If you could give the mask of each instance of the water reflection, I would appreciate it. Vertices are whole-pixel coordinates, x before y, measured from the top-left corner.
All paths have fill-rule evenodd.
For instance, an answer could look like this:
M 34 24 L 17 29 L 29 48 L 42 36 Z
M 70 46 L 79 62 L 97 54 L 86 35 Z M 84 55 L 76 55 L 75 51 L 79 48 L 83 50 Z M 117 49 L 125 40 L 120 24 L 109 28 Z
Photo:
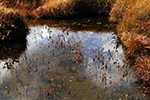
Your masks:
M 42 100 L 40 99 L 49 100 L 49 99 L 56 100 L 56 99 L 63 100 L 102 100 L 117 99 L 115 100 L 133 99 L 133 100 L 137 99 L 148 100 L 147 96 L 138 89 L 139 85 L 135 83 L 136 79 L 132 71 L 128 69 L 122 48 L 122 45 L 116 48 L 118 39 L 116 35 L 112 32 L 102 32 L 82 31 L 74 32 L 70 30 L 60 30 L 56 28 L 49 27 L 46 25 L 41 26 L 30 26 L 30 33 L 27 37 L 27 47 L 24 53 L 19 56 L 18 60 L 19 62 L 13 64 L 13 69 L 4 68 L 5 72 L 1 74 L 1 78 L 0 93 L 1 99 L 24 100 Z M 1 66 L 6 65 L 6 61 L 2 59 Z
M 84 18 L 80 19 L 68 20 L 39 20 L 41 19 L 34 20 L 36 19 L 32 20 L 32 19 L 27 22 L 28 25 L 31 26 L 38 26 L 36 25 L 40 26 L 47 25 L 47 26 L 60 29 L 65 30 L 69 28 L 72 31 L 86 31 L 101 32 L 112 32 L 114 29 L 115 25 L 110 23 L 106 17 L 93 17 L 91 18 Z
M 25 34 L 16 38 L 20 38 L 16 40 L 14 40 L 14 36 L 11 40 L 7 39 L 4 41 L 6 42 L 2 41 L 1 40 L 0 49 L 0 83 L 3 84 L 5 83 L 5 77 L 9 78 L 10 79 L 12 75 L 12 70 L 16 68 L 14 66 L 18 65 L 20 56 L 25 52 L 27 45 L 26 35 L 28 35 L 27 29 L 25 32 L 21 32 Z

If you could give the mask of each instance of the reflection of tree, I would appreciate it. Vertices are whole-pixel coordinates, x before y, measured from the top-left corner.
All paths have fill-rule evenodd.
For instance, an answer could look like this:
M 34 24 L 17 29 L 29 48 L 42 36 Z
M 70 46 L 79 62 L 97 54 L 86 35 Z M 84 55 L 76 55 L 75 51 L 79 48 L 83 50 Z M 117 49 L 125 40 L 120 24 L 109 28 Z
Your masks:
M 26 37 L 27 33 L 24 34 L 26 35 L 20 36 L 10 40 L 5 41 L 4 40 L 2 44 L 0 44 L 0 59 L 2 60 L 13 59 L 9 61 L 9 64 L 7 61 L 5 65 L 10 69 L 10 67 L 9 66 L 14 64 L 14 62 L 18 62 L 18 60 L 17 60 L 20 56 L 26 49 L 26 41 L 27 43 Z
M 20 43 L 22 44 L 17 43 L 19 44 L 10 45 L 6 45 L 1 47 L 0 52 L 0 58 L 1 60 L 8 59 L 8 58 L 15 59 L 19 57 L 21 53 L 22 54 L 25 50 L 26 48 L 26 43 Z

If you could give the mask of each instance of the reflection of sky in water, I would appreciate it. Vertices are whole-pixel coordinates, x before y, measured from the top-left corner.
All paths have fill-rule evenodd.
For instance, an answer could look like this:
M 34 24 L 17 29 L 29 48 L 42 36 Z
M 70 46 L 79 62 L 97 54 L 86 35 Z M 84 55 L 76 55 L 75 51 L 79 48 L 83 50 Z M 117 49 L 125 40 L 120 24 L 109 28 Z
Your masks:
M 99 90 L 104 91 L 100 89 L 103 87 L 105 88 L 108 87 L 108 89 L 104 90 L 106 94 L 107 93 L 107 92 L 112 94 L 111 88 L 112 89 L 114 93 L 120 93 L 121 89 L 120 87 L 127 89 L 124 95 L 126 95 L 130 90 L 133 94 L 137 94 L 137 92 L 136 85 L 132 85 L 135 83 L 129 80 L 133 79 L 132 75 L 132 71 L 131 73 L 126 66 L 123 69 L 122 66 L 126 63 L 122 61 L 126 60 L 125 59 L 125 56 L 123 52 L 122 45 L 121 45 L 117 48 L 116 49 L 117 41 L 117 37 L 113 32 L 111 33 L 104 33 L 86 32 L 79 31 L 81 32 L 71 32 L 70 30 L 68 35 L 67 35 L 65 30 L 64 34 L 61 30 L 54 28 L 50 28 L 46 26 L 36 26 L 34 27 L 28 27 L 31 28 L 30 33 L 27 37 L 28 45 L 27 44 L 27 49 L 25 53 L 27 58 L 28 59 L 24 61 L 25 55 L 23 55 L 18 59 L 20 59 L 20 63 L 18 64 L 16 63 L 13 65 L 16 70 L 15 70 L 17 75 L 18 74 L 17 80 L 18 82 L 22 82 L 21 85 L 27 84 L 29 83 L 33 85 L 28 87 L 31 87 L 27 90 L 32 93 L 30 94 L 37 95 L 35 96 L 36 98 L 38 93 L 39 95 L 39 87 L 44 87 L 49 84 L 47 83 L 46 82 L 49 77 L 46 76 L 48 72 L 47 67 L 50 66 L 51 70 L 52 70 L 50 74 L 54 77 L 58 72 L 58 82 L 60 77 L 77 77 L 77 81 L 82 81 L 75 84 L 79 84 L 78 83 L 82 86 L 84 86 L 84 84 L 82 84 L 83 79 L 79 76 L 86 75 L 82 78 L 88 79 L 88 81 L 85 85 L 91 85 L 101 87 Z M 79 49 L 75 48 L 74 47 L 75 50 L 68 52 L 68 55 L 65 50 L 66 49 L 61 48 L 57 50 L 56 50 L 55 46 L 56 46 L 55 42 L 57 41 L 58 37 L 58 35 L 62 41 L 62 39 L 66 40 L 63 42 L 66 46 L 70 46 L 71 43 L 72 48 L 74 44 L 78 45 L 80 45 L 76 47 L 82 48 L 82 54 L 84 58 L 83 61 L 83 70 L 77 70 L 79 74 L 77 76 L 77 72 L 73 73 L 64 68 L 70 66 L 71 66 L 71 68 L 79 65 L 72 63 L 74 62 L 67 62 L 66 57 L 67 56 L 72 53 L 72 56 Z M 1 74 L 0 79 L 3 80 L 4 78 L 8 80 L 9 81 L 11 77 L 10 76 L 12 72 L 9 71 L 5 68 L 4 70 L 3 68 L 5 61 L 1 61 L 0 63 L 1 69 Z M 31 71 L 27 68 L 31 66 L 37 69 L 32 72 L 33 73 L 27 73 Z M 42 71 L 45 71 L 45 75 L 43 80 L 39 78 L 39 75 L 41 75 Z M 52 56 L 52 51 L 55 49 L 56 53 L 55 57 Z M 67 83 L 66 81 L 67 87 L 72 81 L 72 83 L 73 78 L 71 78 L 72 80 L 66 79 L 66 80 L 71 82 Z M 122 73 L 126 74 L 127 70 L 129 74 L 125 76 L 127 77 L 122 77 Z M 27 86 L 22 86 L 24 87 L 19 87 L 21 92 L 23 88 L 27 88 Z M 31 98 L 27 95 L 22 98 L 22 99 L 29 98 Z M 64 72 L 65 74 L 68 74 L 73 76 L 63 76 Z M 97 57 L 101 57 L 101 61 L 100 63 Z M 27 78 L 23 79 L 29 74 L 29 79 Z M 103 77 L 106 77 L 106 81 L 103 81 Z M 50 65 L 47 64 L 48 60 L 50 60 Z M 119 86 L 118 90 L 117 91 L 116 86 Z M 0 81 L 1 84 L 3 84 L 3 81 Z M 132 86 L 134 86 L 130 89 L 128 88 Z M 54 43 L 52 45 L 52 39 Z M 102 64 L 102 61 L 104 61 L 104 64 Z M 35 80 L 39 79 L 39 82 Z M 66 62 L 66 64 L 71 64 L 69 65 L 65 65 Z M 44 82 L 46 85 L 43 86 Z M 119 67 L 117 69 L 117 66 L 121 66 Z M 62 91 L 62 95 L 63 93 L 65 91 Z M 105 97 L 107 95 L 105 94 L 104 94 Z M 106 69 L 106 65 L 107 63 L 107 67 Z M 68 42 L 69 39 L 69 44 Z M 46 58 L 41 58 L 44 57 Z M 60 69 L 61 71 L 59 72 Z M 15 79 L 15 74 L 14 77 Z M 55 79 L 50 79 L 53 80 Z M 69 90 L 64 90 L 67 91 Z M 74 98 L 77 99 L 79 98 Z M 70 99 L 65 99 L 68 100 Z M 116 92 L 115 91 L 116 88 Z
M 59 36 L 57 35 L 61 35 L 63 34 L 62 31 L 55 28 L 50 28 L 50 31 L 52 32 L 46 31 L 48 30 L 43 28 L 48 26 L 39 27 L 41 26 L 37 27 L 39 26 L 35 27 L 31 27 L 32 29 L 30 32 L 34 34 L 29 34 L 27 37 L 29 45 L 33 45 L 31 46 L 30 46 L 27 48 L 31 50 L 36 48 L 36 45 L 34 44 L 39 44 L 39 42 L 45 43 L 43 44 L 46 45 L 48 43 L 47 40 L 49 37 L 50 35 L 51 37 L 55 42 L 57 40 L 55 39 Z M 83 42 L 89 38 L 90 34 L 92 34 L 92 32 L 86 32 L 85 34 L 82 32 L 75 33 L 73 32 L 69 32 L 69 35 L 66 36 L 65 39 L 67 42 L 69 38 L 70 39 L 76 42 L 80 41 L 82 40 Z
M 9 71 L 7 68 L 6 61 L 10 67 L 13 66 L 14 69 L 18 69 L 15 67 L 18 66 L 18 63 L 15 62 L 12 64 L 13 60 L 12 59 L 9 59 L 5 60 L 0 60 L 0 84 L 3 84 L 7 79 L 10 80 L 8 79 L 12 77 L 13 70 L 10 69 Z
M 4 78 L 4 77 L 8 75 L 9 74 L 6 74 L 10 72 L 5 68 L 3 68 L 3 67 L 5 63 L 5 61 L 0 61 L 0 71 L 1 69 L 0 75 L 1 73 L 0 78 L 0 82 L 2 85 Z
M 88 54 L 92 54 L 93 53 L 92 57 L 92 59 L 89 55 L 88 58 L 88 63 L 90 66 L 89 68 L 89 65 L 87 69 L 86 69 L 89 73 L 94 74 L 95 72 L 95 78 L 93 78 L 93 80 L 97 80 L 97 85 L 99 81 L 103 79 L 101 78 L 100 78 L 102 74 L 106 73 L 107 75 L 107 79 L 109 80 L 110 75 L 112 78 L 110 79 L 112 79 L 119 82 L 119 80 L 120 80 L 122 76 L 121 77 L 121 73 L 118 73 L 117 68 L 118 62 L 121 67 L 123 66 L 123 62 L 125 59 L 123 51 L 122 46 L 120 46 L 116 49 L 115 49 L 117 44 L 113 41 L 117 41 L 117 38 L 113 39 L 112 38 L 112 37 L 116 37 L 117 36 L 112 33 L 106 33 L 94 34 L 94 32 L 91 36 L 91 37 L 85 44 L 89 45 L 87 46 L 89 47 L 85 47 L 86 52 L 88 52 Z M 94 50 L 98 50 L 96 51 L 101 53 L 99 54 L 103 54 L 104 60 L 104 65 L 99 64 L 94 62 L 93 61 L 94 55 L 95 57 L 94 53 L 96 53 L 95 51 L 93 52 L 93 48 Z M 104 70 L 102 70 L 100 69 L 106 66 L 106 62 L 108 68 Z M 98 75 L 98 73 L 101 71 L 103 71 L 103 73 Z M 123 71 L 127 68 L 123 69 L 121 70 Z M 117 64 L 114 64 L 115 61 Z M 115 78 L 112 77 L 117 77 Z M 116 51 L 117 49 L 117 53 Z M 110 61 L 109 59 L 110 57 Z M 84 51 L 84 48 L 83 49 Z M 102 50 L 103 49 L 105 50 Z M 98 68 L 99 67 L 101 68 Z
M 96 69 L 95 71 L 95 67 L 99 66 L 103 67 L 104 65 L 103 66 L 97 63 L 93 62 L 93 59 L 92 59 L 96 54 L 96 52 L 93 52 L 93 49 L 97 50 L 97 52 L 103 53 L 104 59 L 105 59 L 104 64 L 105 64 L 107 60 L 107 65 L 110 68 L 106 70 L 103 70 L 103 72 L 107 73 L 107 78 L 111 76 L 113 76 L 112 79 L 117 81 L 118 83 L 121 78 L 122 78 L 121 73 L 121 71 L 118 72 L 116 68 L 118 64 L 118 61 L 120 66 L 123 66 L 123 60 L 125 60 L 123 50 L 121 45 L 116 49 L 115 50 L 117 43 L 117 37 L 113 32 L 111 33 L 103 33 L 85 32 L 80 32 L 76 33 L 72 32 L 69 32 L 69 35 L 64 34 L 66 32 L 62 33 L 63 32 L 62 31 L 54 28 L 50 28 L 50 31 L 52 32 L 48 32 L 46 28 L 45 30 L 45 27 L 48 28 L 47 26 L 42 26 L 44 27 L 29 27 L 33 30 L 30 32 L 35 34 L 29 34 L 27 38 L 28 40 L 28 44 L 31 46 L 28 46 L 28 50 L 33 52 L 35 49 L 39 49 L 35 46 L 40 44 L 38 43 L 40 42 L 44 44 L 44 45 L 48 45 L 49 42 L 48 41 L 49 35 L 55 42 L 58 37 L 58 35 L 62 35 L 62 34 L 65 36 L 65 40 L 68 41 L 68 39 L 75 43 L 82 41 L 84 46 L 83 49 L 83 53 L 86 58 L 87 56 L 88 61 L 88 65 L 92 65 L 92 67 L 88 67 L 86 68 L 87 74 L 87 76 L 93 76 L 93 74 L 100 71 L 102 69 Z M 100 78 L 93 78 L 94 82 L 95 80 L 100 81 Z M 120 70 L 125 71 L 126 71 L 126 68 Z M 109 62 L 108 59 L 110 58 L 111 58 Z M 90 75 L 89 73 L 94 73 Z M 51 49 L 55 49 L 53 48 L 51 47 Z M 104 49 L 102 52 L 103 47 Z M 110 52 L 107 51 L 110 50 Z M 116 63 L 116 64 L 113 63 L 117 62 Z M 99 51 L 100 49 L 101 51 Z M 117 49 L 117 53 L 116 51 Z M 116 78 L 113 78 L 114 77 Z

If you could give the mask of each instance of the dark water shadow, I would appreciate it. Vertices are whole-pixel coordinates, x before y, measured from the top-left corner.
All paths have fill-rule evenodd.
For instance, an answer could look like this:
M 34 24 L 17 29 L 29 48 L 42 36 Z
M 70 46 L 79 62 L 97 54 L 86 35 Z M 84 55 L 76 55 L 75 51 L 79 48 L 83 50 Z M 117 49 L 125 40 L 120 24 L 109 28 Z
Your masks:
M 11 69 L 11 68 L 15 62 L 19 62 L 18 59 L 25 51 L 27 47 L 27 40 L 26 38 L 29 33 L 28 28 L 24 28 L 27 26 L 24 26 L 23 30 L 22 28 L 14 30 L 7 39 L 6 37 L 5 39 L 0 41 L 1 42 L 0 47 L 0 59 L 1 61 L 5 61 L 6 62 L 5 66 L 2 67 L 6 68 Z M 20 34 L 18 35 L 12 35 L 14 34 Z M 9 58 L 10 59 L 12 60 L 10 62 Z M 9 61 L 8 63 L 7 60 L 9 60 Z
M 87 18 L 75 19 L 71 20 L 73 19 L 67 20 L 50 20 L 36 19 L 38 20 L 32 19 L 27 21 L 28 26 L 33 26 L 40 25 L 38 26 L 46 25 L 50 27 L 54 27 L 60 29 L 62 29 L 64 31 L 68 29 L 71 31 L 86 31 L 101 32 L 111 32 L 116 30 L 114 30 L 115 25 L 109 22 L 107 17 L 106 16 L 102 17 L 94 16 L 96 17 Z

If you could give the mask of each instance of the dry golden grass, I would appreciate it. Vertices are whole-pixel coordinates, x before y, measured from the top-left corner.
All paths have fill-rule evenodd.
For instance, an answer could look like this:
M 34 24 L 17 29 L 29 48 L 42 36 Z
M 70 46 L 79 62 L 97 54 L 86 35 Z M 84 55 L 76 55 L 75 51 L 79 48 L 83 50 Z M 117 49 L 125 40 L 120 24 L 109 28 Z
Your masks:
M 149 55 L 150 43 L 149 37 L 150 35 L 150 4 L 149 0 L 116 0 L 116 2 L 113 7 L 110 13 L 110 19 L 111 21 L 118 22 L 117 28 L 118 34 L 121 38 L 122 42 L 124 43 L 127 48 L 127 52 L 126 53 L 128 58 L 133 61 L 134 64 L 137 57 L 141 57 L 144 56 Z M 141 35 L 138 35 L 139 34 Z
M 117 25 L 117 30 L 120 35 L 124 32 L 126 33 L 130 32 L 130 34 L 141 34 L 149 36 L 150 34 L 150 4 L 149 0 L 141 0 L 143 1 L 139 0 L 116 0 L 116 2 L 110 13 L 111 17 L 110 18 L 111 21 L 115 21 L 119 22 L 118 27 Z
M 118 34 L 121 38 L 122 41 L 127 48 L 126 53 L 126 55 L 128 59 L 131 66 L 135 68 L 136 72 L 140 77 L 141 78 L 145 80 L 143 81 L 149 81 L 150 83 L 150 38 L 149 40 L 150 34 L 150 1 L 148 0 L 116 0 L 116 2 L 113 7 L 110 13 L 110 21 L 118 22 L 117 28 Z
M 42 17 L 45 16 L 43 17 L 48 16 L 59 16 L 63 13 L 62 12 L 61 10 L 64 8 L 60 7 L 62 5 L 60 4 L 67 5 L 65 4 L 69 2 L 69 0 L 53 0 L 51 1 L 47 1 L 44 5 L 40 6 L 36 9 L 32 11 L 33 17 L 38 18 Z
M 56 18 L 65 17 L 63 18 L 71 17 L 75 17 L 90 16 L 96 14 L 100 14 L 102 12 L 106 13 L 107 15 L 110 11 L 110 9 L 112 5 L 115 0 L 4 0 L 0 0 L 0 1 L 4 4 L 2 5 L 8 8 L 19 9 L 21 14 L 22 15 L 26 17 L 43 18 L 44 17 L 50 18 L 48 17 Z
M 134 66 L 136 69 L 136 73 L 138 73 L 138 76 L 144 80 L 144 81 L 149 82 L 148 84 L 150 84 L 150 61 L 150 57 L 143 57 L 145 58 L 140 58 L 136 59 L 136 65 Z
M 140 35 L 133 35 L 135 36 L 131 36 L 131 39 L 129 43 L 128 49 L 126 53 L 128 58 L 132 59 L 130 58 L 132 58 L 133 61 L 133 58 L 137 58 L 137 56 L 140 57 L 145 56 L 149 56 L 150 54 L 149 50 L 150 52 L 150 41 L 146 36 Z
M 6 13 L 6 14 L 11 12 L 15 14 L 15 13 L 19 13 L 19 11 L 17 10 L 15 10 L 11 8 L 5 8 L 0 2 L 0 12 L 2 12 Z

